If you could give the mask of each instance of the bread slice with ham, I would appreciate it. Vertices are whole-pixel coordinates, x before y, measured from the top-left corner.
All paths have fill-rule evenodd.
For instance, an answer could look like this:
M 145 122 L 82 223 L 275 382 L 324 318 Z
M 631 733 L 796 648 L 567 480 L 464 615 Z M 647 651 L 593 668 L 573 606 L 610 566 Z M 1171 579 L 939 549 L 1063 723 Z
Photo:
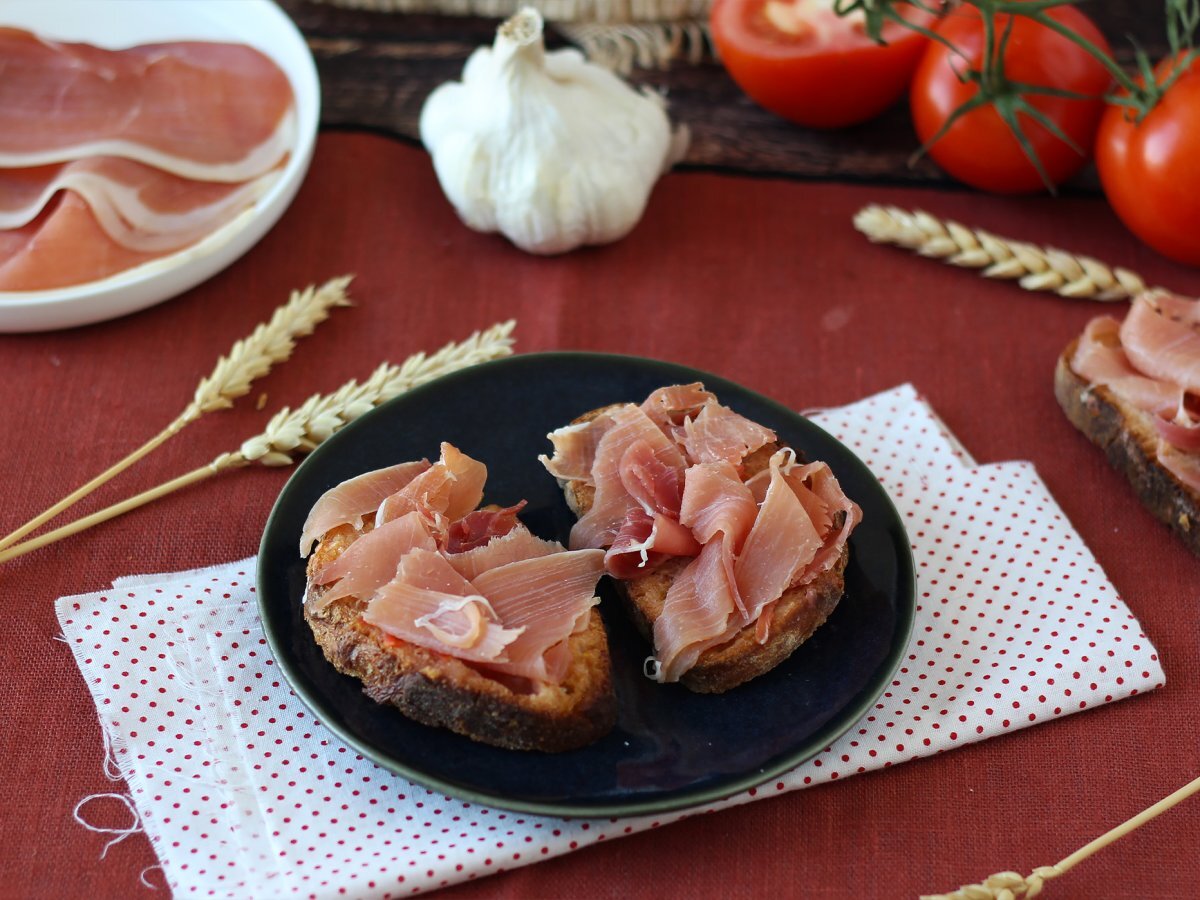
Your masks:
M 556 752 L 580 747 L 599 739 L 615 725 L 616 706 L 606 634 L 596 606 L 595 586 L 604 569 L 601 551 L 571 551 L 532 535 L 516 517 L 522 506 L 479 509 L 487 468 L 446 443 L 439 460 L 401 464 L 359 476 L 332 488 L 314 506 L 303 529 L 302 556 L 318 541 L 308 563 L 304 615 L 327 659 L 339 671 L 362 680 L 365 694 L 417 721 L 504 748 Z
M 655 649 L 646 673 L 660 682 L 679 682 L 696 692 L 720 694 L 768 671 L 783 662 L 826 621 L 843 595 L 849 536 L 862 514 L 824 463 L 801 463 L 793 450 L 780 444 L 773 432 L 725 407 L 699 383 L 660 388 L 641 404 L 618 404 L 589 412 L 549 436 L 556 452 L 541 461 L 561 483 L 568 504 L 578 517 L 569 546 L 605 549 L 605 569 L 617 580 L 632 619 Z
M 1105 453 L 1111 465 L 1124 475 L 1145 507 L 1175 532 L 1193 552 L 1200 556 L 1200 302 L 1159 291 L 1136 296 L 1123 322 L 1105 315 L 1092 320 L 1081 335 L 1067 346 L 1056 364 L 1054 394 L 1070 421 Z

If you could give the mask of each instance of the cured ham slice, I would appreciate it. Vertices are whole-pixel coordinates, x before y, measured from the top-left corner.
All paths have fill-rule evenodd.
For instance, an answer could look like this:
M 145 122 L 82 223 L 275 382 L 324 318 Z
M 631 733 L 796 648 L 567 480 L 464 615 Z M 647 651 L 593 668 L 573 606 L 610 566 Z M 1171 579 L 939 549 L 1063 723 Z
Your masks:
M 456 554 L 486 545 L 494 538 L 507 534 L 518 524 L 517 516 L 527 503 L 523 500 L 516 505 L 497 510 L 474 510 L 450 525 L 446 536 L 445 549 L 447 553 Z
M 724 561 L 720 542 L 709 542 L 695 560 L 691 561 L 673 581 L 666 595 L 661 615 L 655 620 L 653 633 L 656 661 L 648 670 L 658 682 L 666 683 L 678 681 L 681 675 L 692 668 L 701 653 L 732 638 L 744 625 L 742 617 L 735 614 L 734 594 Z
M 361 530 L 364 516 L 375 511 L 383 499 L 398 491 L 431 466 L 428 460 L 423 459 L 365 473 L 345 481 L 325 493 L 312 508 L 304 524 L 300 541 L 300 555 L 307 556 L 314 542 L 327 532 L 340 525 L 349 524 Z
M 571 663 L 565 640 L 587 626 L 590 610 L 600 601 L 595 595 L 596 584 L 603 571 L 603 554 L 599 549 L 562 552 L 519 561 L 488 570 L 473 579 L 472 584 L 489 602 L 507 629 L 518 629 L 519 635 L 507 648 L 507 661 L 489 663 L 489 669 L 553 684 L 561 683 Z
M 152 261 L 162 255 L 137 252 L 120 246 L 104 232 L 85 203 L 73 193 L 66 193 L 26 227 L 0 232 L 0 292 L 17 292 L 47 290 L 98 280 Z
M 611 544 L 630 510 L 638 507 L 638 503 L 626 490 L 621 480 L 620 465 L 625 453 L 633 444 L 644 441 L 660 463 L 681 472 L 687 464 L 682 454 L 642 409 L 633 405 L 624 405 L 611 411 L 612 423 L 598 443 L 592 472 L 595 494 L 591 509 L 575 523 L 570 536 L 571 549 L 606 547 Z
M 1129 359 L 1139 372 L 1152 378 L 1178 385 L 1188 391 L 1200 392 L 1200 311 L 1200 303 L 1161 293 L 1141 294 L 1133 300 L 1129 312 L 1120 327 L 1120 341 Z
M 506 648 L 518 638 L 521 630 L 503 626 L 490 602 L 454 570 L 439 552 L 417 548 L 403 556 L 399 563 L 396 577 L 376 591 L 363 614 L 362 619 L 396 638 L 462 659 L 483 663 L 507 660 Z
M 1134 367 L 1121 344 L 1120 322 L 1104 315 L 1089 322 L 1080 338 L 1071 361 L 1071 367 L 1082 377 L 1094 384 L 1107 386 L 1121 399 L 1141 409 L 1161 415 L 1174 415 L 1182 401 L 1183 389 L 1176 384 L 1148 377 Z
M 674 385 L 655 390 L 641 405 L 644 412 L 665 432 L 669 432 L 672 427 L 682 425 L 685 419 L 696 414 L 707 404 L 716 400 L 715 395 L 705 390 L 702 384 L 698 382 L 686 385 Z
M 804 507 L 784 478 L 782 467 L 789 459 L 788 451 L 781 450 L 772 456 L 769 466 L 770 482 L 758 514 L 735 565 L 737 588 L 751 621 L 756 621 L 763 608 L 781 596 L 792 584 L 798 573 L 808 566 L 822 546 L 822 539 Z
M 749 621 L 749 612 L 736 585 L 735 560 L 752 528 L 758 515 L 758 504 L 748 487 L 742 483 L 732 464 L 723 461 L 693 466 L 687 470 L 680 522 L 690 528 L 696 540 L 705 545 L 719 538 L 721 549 L 721 559 L 735 606 L 745 621 Z
M 678 518 L 682 495 L 683 472 L 679 466 L 665 462 L 655 453 L 656 447 L 644 439 L 639 439 L 630 444 L 622 455 L 618 465 L 618 474 L 623 488 L 645 513 L 651 516 L 662 513 Z
M 473 580 L 485 571 L 517 561 L 564 551 L 561 544 L 540 539 L 519 523 L 504 535 L 492 538 L 487 544 L 461 552 L 447 554 L 447 560 L 458 573 L 468 580 Z
M 812 518 L 821 535 L 823 544 L 812 559 L 793 581 L 792 587 L 808 584 L 832 567 L 840 557 L 852 531 L 862 519 L 861 509 L 845 495 L 832 471 L 825 462 L 814 462 L 785 473 L 785 478 Z M 840 513 L 841 524 L 835 535 L 832 530 Z M 820 502 L 819 513 L 808 496 Z
M 681 523 L 689 527 L 697 540 L 705 544 L 721 533 L 731 540 L 734 552 L 739 551 L 758 514 L 758 506 L 749 488 L 742 482 L 733 466 L 728 461 L 693 466 L 687 470 L 680 516 Z
M 636 508 L 630 511 L 605 555 L 605 569 L 614 577 L 626 579 L 650 573 L 666 558 L 674 556 L 696 556 L 702 548 L 690 530 L 675 519 L 662 513 L 651 514 Z
M 340 598 L 354 596 L 368 601 L 378 589 L 396 577 L 400 560 L 414 549 L 436 550 L 436 543 L 419 514 L 412 513 L 401 518 L 368 531 L 359 537 L 334 560 L 320 569 L 312 579 L 313 583 L 321 585 L 337 582 L 313 601 L 312 608 L 319 611 Z
M 605 413 L 587 422 L 565 426 L 547 435 L 555 448 L 552 458 L 540 454 L 539 459 L 551 474 L 559 479 L 579 481 L 593 485 L 592 473 L 598 442 L 614 421 Z
M 188 180 L 130 160 L 114 157 L 93 157 L 62 164 L 26 169 L 0 169 L 0 230 L 20 229 L 35 220 L 59 191 L 70 190 L 87 204 L 99 225 L 112 241 L 132 251 L 157 254 L 178 250 L 195 243 L 252 207 L 279 179 L 278 169 L 248 182 L 236 184 L 211 183 Z
M 294 143 L 296 129 L 292 89 L 286 76 L 271 59 L 247 45 L 203 42 L 160 43 L 113 51 L 84 44 L 44 40 L 26 31 L 0 27 L 0 59 L 4 68 L 0 83 L 0 168 L 27 168 L 94 156 L 122 156 L 186 178 L 233 183 L 250 180 L 271 171 Z
M 481 500 L 487 475 L 486 466 L 463 453 L 451 444 L 443 442 L 439 461 L 421 473 L 379 504 L 376 521 L 380 524 L 414 511 L 420 512 L 436 532 L 445 532 L 449 525 L 474 510 Z
M 776 439 L 774 432 L 749 420 L 714 400 L 707 403 L 694 418 L 687 419 L 683 426 L 683 445 L 689 460 L 695 464 L 700 464 L 724 461 L 739 467 L 746 456 Z

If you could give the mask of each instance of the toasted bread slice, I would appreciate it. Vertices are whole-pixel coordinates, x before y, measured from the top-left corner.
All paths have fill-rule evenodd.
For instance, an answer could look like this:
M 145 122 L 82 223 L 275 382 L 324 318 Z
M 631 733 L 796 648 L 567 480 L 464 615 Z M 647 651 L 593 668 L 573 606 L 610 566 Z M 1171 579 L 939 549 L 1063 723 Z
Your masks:
M 1160 440 L 1150 415 L 1124 402 L 1105 386 L 1094 386 L 1074 372 L 1070 364 L 1078 343 L 1073 340 L 1060 356 L 1056 368 L 1054 385 L 1056 398 L 1070 421 L 1106 454 L 1111 465 L 1126 477 L 1144 506 L 1157 518 L 1169 526 L 1195 554 L 1200 555 L 1200 495 L 1181 482 L 1158 462 L 1156 449 Z
M 722 693 L 765 673 L 783 662 L 825 622 L 835 609 L 844 592 L 844 573 L 850 552 L 847 543 L 835 565 L 812 582 L 786 591 L 775 606 L 768 640 L 763 645 L 757 642 L 753 623 L 729 641 L 701 653 L 693 667 L 681 676 L 680 683 L 697 693 Z M 648 575 L 616 582 L 630 617 L 644 637 L 652 643 L 654 622 L 661 614 L 666 596 L 674 579 L 690 560 L 674 557 Z M 583 481 L 560 481 L 568 505 L 578 518 L 591 508 L 596 489 Z M 744 462 L 747 477 L 767 468 L 769 459 L 782 445 L 773 442 L 749 455 Z M 597 417 L 610 407 L 602 407 L 578 417 L 570 424 L 582 424 Z
M 597 740 L 611 730 L 616 720 L 616 702 L 611 681 L 611 666 L 605 629 L 596 608 L 591 609 L 588 628 L 570 637 L 572 663 L 566 679 L 559 685 L 537 684 L 521 678 L 492 673 L 461 660 L 393 638 L 361 618 L 367 601 L 356 597 L 340 598 L 320 610 L 317 602 L 325 589 L 310 583 L 315 571 L 341 554 L 361 534 L 346 524 L 324 535 L 308 563 L 309 584 L 304 605 L 304 615 L 327 659 L 338 671 L 362 680 L 365 694 L 377 702 L 397 707 L 403 714 L 426 725 L 446 728 L 475 740 L 509 749 L 555 752 L 578 748 Z

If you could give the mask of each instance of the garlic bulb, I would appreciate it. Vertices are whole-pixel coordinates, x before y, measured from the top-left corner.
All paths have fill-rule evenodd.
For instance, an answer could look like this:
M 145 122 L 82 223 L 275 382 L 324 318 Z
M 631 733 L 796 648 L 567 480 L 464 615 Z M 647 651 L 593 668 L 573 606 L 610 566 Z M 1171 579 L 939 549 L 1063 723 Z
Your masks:
M 640 218 L 655 180 L 682 155 L 688 136 L 683 128 L 673 135 L 660 96 L 635 91 L 611 72 L 587 61 L 575 49 L 544 51 L 542 18 L 538 11 L 526 7 L 499 27 L 494 46 L 477 48 L 466 64 L 461 81 L 439 85 L 425 102 L 420 119 L 420 137 L 431 154 L 441 187 L 461 218 L 473 230 L 502 233 L 521 249 L 538 254 L 556 254 L 583 245 L 609 243 L 626 235 Z

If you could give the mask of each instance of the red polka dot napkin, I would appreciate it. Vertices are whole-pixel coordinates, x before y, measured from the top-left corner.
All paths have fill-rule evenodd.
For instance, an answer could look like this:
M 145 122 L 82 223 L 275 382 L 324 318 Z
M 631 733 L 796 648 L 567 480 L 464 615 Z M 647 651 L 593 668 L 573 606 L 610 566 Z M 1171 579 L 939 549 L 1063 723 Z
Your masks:
M 689 813 L 621 820 L 567 820 L 514 814 L 457 801 L 409 783 L 339 745 L 289 692 L 267 651 L 254 604 L 253 559 L 205 570 L 118 580 L 111 590 L 58 600 L 62 629 L 94 697 L 102 727 L 174 894 L 183 897 L 398 896 L 488 874 L 666 823 Z M 846 407 L 811 416 L 860 455 L 892 496 L 909 530 L 918 572 L 918 608 L 911 646 L 894 681 L 870 713 L 833 745 L 776 782 L 707 807 L 707 811 L 921 757 L 1160 686 L 1164 678 L 1153 647 L 1028 462 L 978 466 L 910 386 L 904 386 Z

